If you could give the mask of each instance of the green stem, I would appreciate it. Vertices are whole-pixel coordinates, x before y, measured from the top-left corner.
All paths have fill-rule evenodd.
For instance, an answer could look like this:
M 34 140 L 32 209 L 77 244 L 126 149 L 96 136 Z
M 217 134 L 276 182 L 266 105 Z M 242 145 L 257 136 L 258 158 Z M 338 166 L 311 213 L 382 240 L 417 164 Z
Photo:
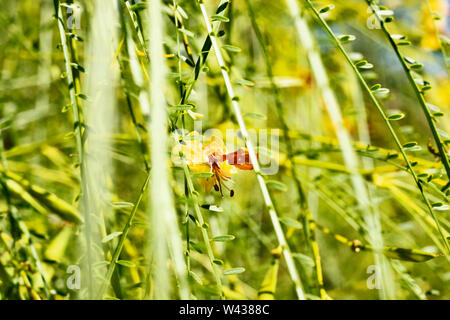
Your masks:
M 441 256 L 441 254 L 437 254 L 426 252 L 421 250 L 405 248 L 397 247 L 390 247 L 386 246 L 382 248 L 382 252 L 387 255 L 395 259 L 417 262 L 422 262 L 427 261 L 431 259 L 437 258 Z M 350 240 L 346 237 L 340 234 L 334 233 L 329 229 L 320 225 L 312 220 L 311 224 L 323 233 L 333 237 L 337 241 L 350 247 L 354 252 L 365 251 L 369 251 L 373 252 L 375 250 L 371 245 L 364 244 L 357 240 Z
M 273 203 L 264 178 L 262 174 L 255 150 L 248 133 L 237 97 L 235 95 L 229 74 L 221 53 L 221 49 L 218 44 L 218 41 L 214 32 L 205 6 L 203 2 L 199 1 L 199 5 L 202 13 L 204 22 L 212 44 L 216 57 L 218 63 L 220 67 L 227 91 L 228 95 L 231 100 L 235 116 L 239 125 L 242 136 L 245 142 L 254 171 L 256 173 L 258 184 L 262 193 L 265 205 L 269 213 L 279 244 L 282 248 L 283 253 L 290 276 L 295 286 L 296 292 L 299 299 L 304 300 L 305 297 L 300 278 L 288 244 L 285 238 L 279 219 L 278 215 Z
M 90 215 L 89 206 L 86 169 L 84 161 L 85 156 L 83 138 L 82 125 L 80 116 L 81 112 L 81 108 L 79 104 L 79 98 L 80 92 L 75 91 L 77 87 L 73 73 L 69 46 L 66 35 L 62 12 L 59 0 L 56 0 L 55 5 L 56 15 L 60 34 L 60 38 L 64 56 L 68 85 L 73 117 L 75 134 L 78 154 L 80 172 L 81 186 L 81 190 L 83 202 L 84 218 L 86 234 L 87 266 L 88 266 L 87 271 L 88 293 L 89 298 L 93 298 L 93 288 L 92 255 Z
M 221 298 L 224 299 L 224 296 L 220 274 L 217 266 L 214 261 L 215 261 L 215 257 L 212 249 L 211 242 L 209 237 L 208 232 L 205 226 L 205 222 L 198 202 L 198 198 L 194 187 L 189 169 L 185 161 L 183 159 L 183 168 L 188 190 L 189 195 L 193 202 L 193 206 L 198 220 L 204 242 L 213 272 L 214 276 Z
M 127 88 L 126 90 L 126 79 L 124 73 L 124 67 L 121 61 L 120 56 L 121 56 L 119 52 L 117 59 L 120 68 L 121 82 L 122 86 L 125 96 L 128 108 L 129 113 L 132 121 L 136 136 L 143 159 L 145 169 L 148 173 L 150 171 L 150 167 L 147 156 L 144 141 L 141 134 L 139 125 L 134 111 L 132 101 Z M 129 48 L 128 40 L 129 42 L 127 26 L 121 18 L 121 24 L 122 30 L 124 34 L 124 39 L 123 39 L 126 50 Z M 130 72 L 133 73 L 133 70 Z
M 123 229 L 117 245 L 112 256 L 103 284 L 99 292 L 98 297 L 100 299 L 102 299 L 108 287 L 110 282 L 118 260 L 123 249 L 124 243 L 131 228 L 133 223 L 134 218 L 142 200 L 147 189 L 150 178 L 150 173 L 148 173 L 145 181 L 141 188 L 140 192 L 126 223 Z
M 192 74 L 191 78 L 189 81 L 181 99 L 180 104 L 184 104 L 188 99 L 198 79 L 198 73 L 203 67 L 206 63 L 206 60 L 209 54 L 211 47 L 211 43 L 209 35 L 208 35 L 203 43 L 202 47 L 202 51 L 201 51 Z M 222 22 L 219 20 L 216 25 L 212 27 L 215 31 L 219 30 Z M 218 7 L 220 7 L 224 4 L 230 1 L 228 0 L 221 0 Z M 220 15 L 224 15 L 221 12 Z
M 289 128 L 285 118 L 283 106 L 281 101 L 279 89 L 274 80 L 274 76 L 271 63 L 269 58 L 265 41 L 261 31 L 256 21 L 255 14 L 251 4 L 250 0 L 246 0 L 249 17 L 258 41 L 261 48 L 266 67 L 266 70 L 274 96 L 275 103 L 279 119 L 284 132 L 283 136 L 287 151 L 287 157 L 291 163 L 290 169 L 292 177 L 296 186 L 297 193 L 299 198 L 301 213 L 304 226 L 305 235 L 305 239 L 308 245 L 309 249 L 313 254 L 315 265 L 315 270 L 316 282 L 319 289 L 319 294 L 322 299 L 327 299 L 328 296 L 324 288 L 322 269 L 320 259 L 319 248 L 316 239 L 314 230 L 309 227 L 309 222 L 312 218 L 309 209 L 307 200 L 303 188 L 302 184 L 296 172 L 296 168 L 295 163 L 290 160 L 294 159 L 294 149 L 293 144 L 289 136 Z
M 408 168 L 419 190 L 431 216 L 433 217 L 447 251 L 450 252 L 447 241 L 444 235 L 437 218 L 428 199 L 425 194 L 421 183 L 418 178 L 406 154 L 406 152 L 395 131 L 381 104 L 375 96 L 358 68 L 350 57 L 341 43 L 329 26 L 317 10 L 312 4 L 310 0 L 304 0 L 308 5 L 324 29 L 333 41 L 339 50 L 344 56 L 347 61 L 351 66 L 358 78 L 361 84 L 369 96 L 386 125 Z
M 355 152 L 352 147 L 352 139 L 344 124 L 343 118 L 340 105 L 336 95 L 330 85 L 329 77 L 320 53 L 306 19 L 304 9 L 300 10 L 297 0 L 287 0 L 288 7 L 296 28 L 297 36 L 305 51 L 316 83 L 321 95 L 342 150 L 342 155 L 344 162 L 350 173 L 350 179 L 361 213 L 364 217 L 367 226 L 365 229 L 370 243 L 376 247 L 383 247 L 383 240 L 379 216 L 371 204 L 367 185 L 359 172 L 359 161 Z M 386 298 L 394 296 L 391 275 L 391 270 L 387 267 L 383 256 L 376 253 L 374 256 L 375 263 L 380 268 L 382 277 L 383 289 L 379 291 L 381 298 Z
M 435 119 L 432 115 L 429 109 L 425 100 L 423 91 L 419 89 L 419 88 L 405 59 L 401 53 L 398 46 L 392 37 L 386 26 L 385 22 L 379 15 L 374 5 L 372 0 L 366 0 L 367 3 L 377 19 L 379 23 L 384 34 L 388 40 L 394 51 L 396 56 L 400 62 L 410 84 L 417 98 L 425 116 L 429 126 L 438 149 L 441 161 L 445 169 L 448 178 L 450 181 L 450 164 L 443 142 L 440 137 L 435 123 Z
M 143 32 L 141 29 L 134 12 L 131 7 L 129 0 L 124 0 L 125 5 L 130 16 L 135 31 L 136 31 L 140 46 L 143 51 L 148 62 L 150 62 L 150 59 L 146 44 L 145 43 Z

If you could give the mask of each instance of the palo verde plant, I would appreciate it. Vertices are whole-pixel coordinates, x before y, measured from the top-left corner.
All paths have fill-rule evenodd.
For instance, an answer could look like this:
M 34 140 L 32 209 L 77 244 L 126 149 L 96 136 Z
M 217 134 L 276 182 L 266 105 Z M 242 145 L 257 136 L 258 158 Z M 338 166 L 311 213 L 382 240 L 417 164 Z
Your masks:
M 0 299 L 438 299 L 449 299 L 449 197 L 448 120 L 446 109 L 450 105 L 447 61 L 448 29 L 445 1 L 321 1 L 299 0 L 276 1 L 82 0 L 34 1 L 28 0 L 5 2 L 0 11 L 0 87 Z

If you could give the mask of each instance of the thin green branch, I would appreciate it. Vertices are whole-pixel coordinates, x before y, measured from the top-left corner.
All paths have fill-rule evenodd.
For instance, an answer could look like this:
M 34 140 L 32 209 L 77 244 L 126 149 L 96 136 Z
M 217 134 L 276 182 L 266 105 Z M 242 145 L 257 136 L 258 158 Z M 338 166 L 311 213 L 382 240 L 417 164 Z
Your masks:
M 201 51 L 196 63 L 190 79 L 187 84 L 187 89 L 186 87 L 184 91 L 181 99 L 180 104 L 183 104 L 188 101 L 188 99 L 198 79 L 200 70 L 201 70 L 205 64 L 211 48 L 211 41 L 209 35 L 208 35 L 203 43 Z M 217 8 L 223 8 L 221 12 L 216 11 L 217 15 L 223 16 L 226 8 L 229 4 L 229 0 L 221 0 Z M 221 20 L 218 20 L 215 25 L 212 26 L 212 29 L 216 32 L 218 31 L 222 23 Z
M 254 171 L 257 176 L 257 180 L 263 196 L 266 207 L 268 211 L 280 246 L 281 246 L 290 276 L 295 286 L 296 292 L 299 299 L 304 300 L 305 298 L 300 278 L 288 244 L 286 240 L 275 208 L 270 195 L 264 178 L 262 174 L 255 150 L 249 136 L 241 111 L 237 96 L 235 95 L 229 74 L 221 53 L 221 49 L 219 46 L 218 41 L 214 32 L 205 6 L 203 2 L 199 0 L 199 5 L 202 13 L 204 22 L 216 56 L 217 61 L 220 67 L 227 91 L 228 95 L 231 100 L 235 116 L 238 122 L 242 136 L 245 142 Z
M 125 5 L 132 21 L 135 32 L 136 32 L 140 47 L 143 51 L 148 62 L 150 62 L 150 59 L 146 43 L 145 45 L 145 40 L 144 36 L 143 31 L 142 31 L 137 19 L 136 14 L 132 9 L 132 7 L 129 1 L 130 0 L 124 0 Z
M 125 72 L 123 63 L 121 59 L 121 52 L 117 56 L 117 61 L 119 65 L 120 69 L 121 83 L 125 96 L 129 112 L 133 125 L 144 163 L 145 169 L 148 173 L 150 170 L 150 166 L 148 160 L 145 143 L 140 131 L 143 126 L 139 124 L 134 110 L 132 100 L 126 84 Z M 142 74 L 136 75 L 137 70 L 133 70 L 136 68 L 130 64 L 137 63 L 137 58 L 130 42 L 132 42 L 131 38 L 129 38 L 127 26 L 121 18 L 121 24 L 122 30 L 124 34 L 123 42 L 119 46 L 119 51 L 123 44 L 128 52 L 128 54 L 133 56 L 129 58 L 130 62 L 129 62 L 131 69 L 131 73 L 136 83 L 139 87 L 140 92 L 139 97 L 139 102 L 148 105 L 148 95 L 142 93 L 146 92 L 141 87 L 143 84 Z
M 440 159 L 445 169 L 448 179 L 450 180 L 450 164 L 446 150 L 435 123 L 436 119 L 431 113 L 425 100 L 423 89 L 420 89 L 414 78 L 411 68 L 408 65 L 404 57 L 401 53 L 399 47 L 386 27 L 386 21 L 379 14 L 373 0 L 365 0 L 375 16 L 384 34 L 394 51 L 396 56 L 398 59 L 417 98 L 428 123 L 439 152 Z M 446 187 L 450 187 L 450 181 Z
M 192 200 L 193 207 L 197 217 L 201 231 L 203 239 L 214 276 L 220 296 L 223 300 L 224 296 L 220 272 L 217 265 L 215 263 L 215 257 L 212 248 L 211 244 L 211 240 L 209 237 L 208 232 L 205 226 L 205 222 L 198 201 L 198 197 L 195 190 L 190 172 L 185 160 L 183 160 L 183 165 L 184 175 L 186 180 L 189 196 Z
M 69 45 L 67 39 L 60 2 L 61 1 L 57 0 L 55 2 L 56 17 L 60 34 L 61 45 L 63 50 L 66 71 L 66 75 L 72 109 L 75 135 L 78 154 L 78 158 L 81 184 L 81 197 L 83 201 L 84 220 L 84 224 L 86 232 L 86 251 L 88 271 L 87 269 L 88 296 L 93 298 L 92 276 L 93 278 L 92 265 L 92 250 L 90 234 L 91 225 L 90 218 L 88 194 L 86 168 L 84 161 L 85 157 L 83 136 L 81 118 L 81 107 L 79 103 L 79 97 L 81 93 L 76 91 L 78 87 L 75 83 L 75 79 L 73 74 L 72 63 Z
M 333 41 L 346 60 L 351 66 L 359 80 L 362 86 L 365 90 L 381 116 L 389 131 L 406 164 L 419 190 L 431 216 L 433 217 L 443 241 L 449 251 L 448 245 L 441 228 L 438 220 L 433 210 L 430 202 L 424 192 L 422 184 L 416 174 L 406 153 L 405 149 L 401 143 L 392 125 L 391 121 L 384 111 L 384 108 L 375 96 L 374 92 L 370 88 L 363 76 L 356 65 L 347 53 L 344 47 L 327 23 L 313 5 L 310 0 L 304 0 L 308 5 L 326 32 Z
M 286 121 L 279 89 L 274 80 L 274 76 L 269 56 L 267 50 L 267 46 L 261 31 L 257 23 L 254 11 L 250 2 L 250 0 L 246 0 L 248 11 L 252 26 L 262 51 L 263 57 L 265 62 L 267 75 L 269 79 L 270 85 L 274 95 L 275 104 L 279 119 L 284 133 L 283 136 L 287 151 L 287 158 L 291 162 L 290 171 L 296 187 L 297 194 L 299 198 L 302 219 L 304 225 L 305 239 L 309 248 L 313 255 L 315 264 L 315 271 L 316 281 L 321 299 L 327 299 L 329 298 L 324 288 L 321 260 L 318 246 L 314 230 L 310 228 L 309 221 L 312 220 L 311 213 L 308 206 L 308 202 L 304 192 L 302 184 L 296 172 L 295 162 L 291 161 L 295 157 L 293 144 L 288 134 L 290 130 Z
M 342 150 L 342 154 L 345 165 L 350 172 L 350 179 L 360 207 L 361 213 L 364 217 L 367 228 L 369 242 L 376 248 L 383 246 L 383 240 L 379 215 L 371 205 L 369 192 L 363 178 L 359 172 L 359 161 L 355 152 L 352 147 L 352 140 L 350 135 L 344 125 L 341 108 L 334 92 L 330 86 L 327 70 L 324 65 L 319 51 L 304 15 L 304 10 L 300 10 L 297 0 L 287 0 L 288 7 L 291 15 L 294 20 L 297 36 L 305 51 L 316 83 L 320 92 Z M 392 282 L 391 271 L 388 267 L 383 256 L 375 252 L 374 257 L 376 264 L 380 269 L 382 278 L 383 285 L 379 295 L 383 298 L 389 298 L 394 296 Z
M 381 249 L 383 253 L 391 258 L 413 262 L 423 262 L 440 257 L 443 254 L 436 254 L 420 250 L 398 247 L 394 247 L 386 246 Z M 311 224 L 323 233 L 333 237 L 337 241 L 350 247 L 354 252 L 367 251 L 373 251 L 375 250 L 371 245 L 364 244 L 357 240 L 350 240 L 346 237 L 340 234 L 334 233 L 330 229 L 325 227 L 321 225 L 316 222 L 312 221 Z
M 102 299 L 108 287 L 110 282 L 124 245 L 124 243 L 131 228 L 136 214 L 144 196 L 147 190 L 148 185 L 150 178 L 150 174 L 149 172 L 142 186 L 137 199 L 128 217 L 128 219 L 123 229 L 121 234 L 117 245 L 115 248 L 110 262 L 108 268 L 103 284 L 98 294 L 98 298 Z
M 137 199 L 134 204 L 127 221 L 120 236 L 119 241 L 113 252 L 103 284 L 98 295 L 99 299 L 102 299 L 106 291 L 111 280 L 124 245 L 124 243 L 131 228 L 137 211 L 147 190 L 150 177 L 150 168 L 145 150 L 145 146 L 142 138 L 140 134 L 139 128 L 133 108 L 130 96 L 125 88 L 125 94 L 129 111 L 135 131 L 138 142 L 141 147 L 141 152 L 143 157 L 143 161 L 147 172 L 147 177 L 142 186 Z M 124 68 L 121 62 L 119 53 L 117 60 L 119 64 L 122 83 L 123 87 L 125 82 L 124 73 Z M 122 20 L 122 29 L 124 32 L 126 37 L 127 30 L 125 25 Z M 129 39 L 123 38 L 127 43 L 126 47 L 130 48 L 128 44 Z

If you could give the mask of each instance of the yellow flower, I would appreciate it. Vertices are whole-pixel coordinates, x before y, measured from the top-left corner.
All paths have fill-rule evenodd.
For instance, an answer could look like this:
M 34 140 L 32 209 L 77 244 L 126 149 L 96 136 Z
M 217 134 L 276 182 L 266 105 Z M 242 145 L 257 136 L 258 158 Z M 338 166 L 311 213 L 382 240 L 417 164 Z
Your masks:
M 202 136 L 195 132 L 191 132 L 188 136 L 181 141 L 175 148 L 177 148 L 178 154 L 182 153 L 183 158 L 194 173 L 210 173 L 211 177 L 198 178 L 199 182 L 208 194 L 213 187 L 217 191 L 223 196 L 224 188 L 230 192 L 230 196 L 234 196 L 234 192 L 230 185 L 232 184 L 231 175 L 237 173 L 237 168 L 244 170 L 252 170 L 253 168 L 249 160 L 248 153 L 244 148 L 228 154 L 225 145 L 221 138 L 213 136 L 204 144 L 201 143 Z
M 439 33 L 445 33 L 445 27 L 447 23 L 447 17 L 448 5 L 446 1 L 442 0 L 429 0 L 430 10 L 435 14 L 439 15 L 440 19 L 438 20 L 433 20 L 427 7 L 427 3 L 424 1 L 422 8 L 422 24 L 424 33 L 421 41 L 421 45 L 426 48 L 434 50 L 438 50 L 441 45 L 439 39 L 437 34 L 436 36 L 436 27 L 438 32 Z

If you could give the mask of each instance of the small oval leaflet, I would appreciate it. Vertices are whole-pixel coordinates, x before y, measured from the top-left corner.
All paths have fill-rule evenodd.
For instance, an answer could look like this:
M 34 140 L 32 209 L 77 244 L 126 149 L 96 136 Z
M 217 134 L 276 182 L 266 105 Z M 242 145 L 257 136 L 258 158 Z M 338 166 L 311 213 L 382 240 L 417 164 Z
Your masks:
M 233 81 L 234 83 L 245 86 L 251 86 L 251 87 L 255 86 L 255 83 L 252 81 L 244 79 L 237 79 Z
M 66 35 L 73 39 L 78 40 L 76 41 L 84 42 L 84 39 L 78 35 L 74 33 L 70 32 L 67 32 Z
M 225 1 L 227 2 L 222 3 L 218 8 L 216 11 L 216 14 L 218 14 L 224 11 L 227 7 L 229 3 L 229 1 Z
M 411 69 L 418 70 L 423 68 L 424 66 L 423 64 L 419 63 L 414 63 L 416 64 L 412 64 L 410 67 Z
M 440 111 L 439 107 L 436 106 L 432 104 L 428 103 L 426 103 L 427 107 L 432 111 L 436 112 L 440 112 Z
M 72 108 L 71 104 L 68 104 L 64 106 L 61 110 L 62 113 L 64 113 L 68 111 Z
M 426 83 L 422 78 L 421 79 L 419 75 L 418 77 L 416 77 L 414 78 L 414 82 L 419 85 L 422 86 L 426 85 Z
M 179 29 L 178 31 L 184 34 L 189 37 L 194 38 L 195 36 L 196 35 L 192 32 L 186 29 Z
M 324 7 L 319 10 L 319 13 L 325 13 L 329 11 L 334 9 L 336 7 L 332 4 L 328 5 Z
M 240 48 L 235 46 L 229 45 L 223 45 L 222 48 L 228 51 L 233 52 L 240 52 L 241 50 Z
M 306 266 L 313 267 L 314 267 L 315 264 L 313 259 L 310 257 L 304 254 L 298 253 L 292 253 L 293 257 L 297 259 L 300 263 Z
M 214 264 L 218 265 L 222 265 L 225 263 L 220 259 L 214 259 L 213 262 Z
M 435 202 L 437 203 L 433 203 L 432 206 L 433 209 L 439 211 L 445 211 L 449 210 L 449 206 L 445 204 L 444 204 L 441 202 Z
M 238 268 L 234 268 L 223 271 L 223 275 L 232 275 L 239 274 L 245 272 L 245 268 L 241 267 L 236 267 Z
M 127 267 L 131 268 L 136 266 L 132 261 L 126 260 L 118 260 L 116 263 L 125 267 Z
M 399 34 L 392 34 L 391 37 L 392 39 L 397 40 L 402 40 L 407 38 L 403 35 Z
M 359 68 L 364 69 L 372 69 L 374 67 L 373 64 L 369 63 L 366 63 L 366 64 L 359 66 Z
M 84 73 L 85 71 L 84 67 L 76 63 L 71 63 L 71 66 L 76 70 Z
M 386 97 L 390 92 L 390 90 L 386 88 L 378 88 L 380 89 L 373 90 L 373 93 L 380 97 Z
M 284 217 L 280 219 L 280 222 L 289 227 L 292 227 L 298 229 L 302 229 L 302 225 L 297 221 L 293 219 L 286 217 Z
M 75 95 L 81 99 L 86 100 L 88 100 L 88 98 L 85 94 L 81 93 L 79 93 Z
M 217 236 L 213 238 L 212 237 L 212 241 L 217 242 L 222 242 L 231 241 L 235 239 L 235 236 L 233 235 L 223 235 L 221 236 Z
M 433 20 L 434 20 L 438 21 L 442 19 L 441 15 L 439 14 L 441 13 L 436 12 L 432 12 Z
M 413 59 L 408 57 L 404 57 L 405 61 L 410 64 L 414 64 L 417 62 Z
M 198 243 L 191 241 L 190 240 L 189 244 L 192 249 L 200 253 L 203 253 L 204 251 L 202 247 Z
M 399 46 L 407 46 L 411 45 L 411 42 L 406 40 L 400 40 L 402 41 L 398 41 L 397 44 Z
M 286 185 L 278 181 L 274 180 L 268 180 L 266 183 L 267 186 L 270 187 L 279 191 L 286 192 L 288 189 Z
M 194 120 L 200 119 L 204 117 L 204 115 L 199 113 L 196 113 L 191 110 L 187 110 L 188 115 Z
M 112 205 L 113 208 L 122 208 L 133 207 L 134 205 L 133 203 L 127 202 L 113 202 Z
M 187 14 L 184 10 L 183 8 L 178 5 L 176 5 L 176 10 L 184 19 L 188 19 L 189 18 Z
M 350 42 L 356 40 L 356 37 L 353 35 L 342 35 L 338 37 L 341 42 L 347 43 L 345 42 Z
M 394 114 L 389 116 L 388 119 L 391 120 L 395 121 L 396 120 L 400 120 L 404 118 L 405 116 L 405 114 L 401 113 L 399 114 Z
M 362 60 L 355 63 L 356 68 L 357 67 L 361 67 L 367 64 L 368 62 L 366 60 Z
M 112 233 L 108 235 L 102 239 L 102 243 L 106 243 L 115 238 L 123 234 L 121 233 L 123 232 L 116 232 Z
M 264 114 L 256 113 L 246 113 L 245 115 L 244 113 L 244 117 L 252 118 L 260 120 L 266 120 L 267 118 Z
M 223 212 L 224 210 L 224 209 L 215 205 L 212 205 L 207 204 L 200 206 L 204 209 L 215 212 Z
M 394 159 L 398 158 L 399 155 L 396 153 L 388 153 L 387 158 L 388 159 Z
M 403 148 L 411 148 L 417 146 L 417 142 L 407 142 L 409 143 L 405 143 L 403 146 Z
M 230 21 L 229 18 L 222 15 L 214 15 L 212 16 L 211 17 L 212 21 L 228 22 Z
M 135 221 L 133 224 L 133 226 L 140 227 L 144 227 L 144 228 L 148 226 L 147 223 L 140 221 Z
M 178 111 L 190 110 L 194 108 L 195 107 L 191 104 L 184 104 L 180 105 L 176 105 L 170 108 Z
M 380 89 L 382 87 L 381 84 L 377 84 L 373 85 L 370 89 L 372 91 L 374 91 Z

